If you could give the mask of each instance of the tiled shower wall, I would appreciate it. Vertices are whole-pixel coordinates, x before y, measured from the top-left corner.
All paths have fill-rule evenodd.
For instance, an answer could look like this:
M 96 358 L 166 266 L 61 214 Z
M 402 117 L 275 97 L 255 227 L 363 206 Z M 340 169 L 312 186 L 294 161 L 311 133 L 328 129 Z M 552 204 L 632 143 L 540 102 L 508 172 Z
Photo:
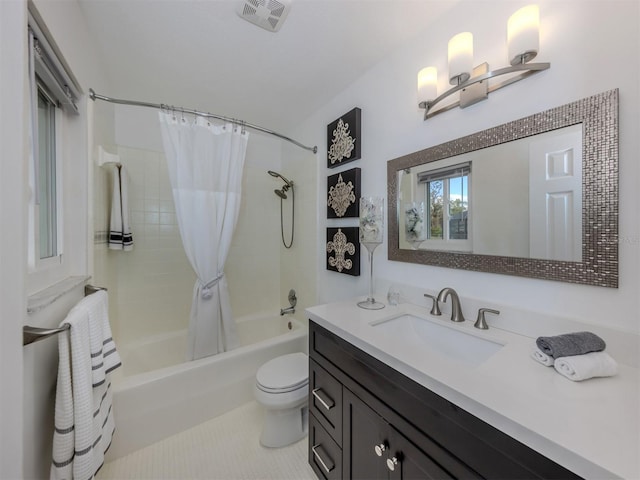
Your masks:
M 121 146 L 117 148 L 121 161 L 129 176 L 130 221 L 134 240 L 134 250 L 129 252 L 107 250 L 105 240 L 98 233 L 95 254 L 96 282 L 108 286 L 110 296 L 110 317 L 116 340 L 127 343 L 158 334 L 187 327 L 195 276 L 183 250 L 176 218 L 164 155 L 160 152 Z M 279 201 L 272 191 L 277 186 L 266 173 L 265 158 L 273 156 L 267 145 L 261 145 L 259 136 L 248 149 L 243 176 L 243 194 L 241 210 L 225 270 L 229 287 L 233 313 L 236 318 L 256 312 L 277 312 L 281 301 L 280 288 L 280 220 Z M 95 224 L 96 231 L 107 231 L 114 167 L 96 168 L 95 201 L 96 205 Z

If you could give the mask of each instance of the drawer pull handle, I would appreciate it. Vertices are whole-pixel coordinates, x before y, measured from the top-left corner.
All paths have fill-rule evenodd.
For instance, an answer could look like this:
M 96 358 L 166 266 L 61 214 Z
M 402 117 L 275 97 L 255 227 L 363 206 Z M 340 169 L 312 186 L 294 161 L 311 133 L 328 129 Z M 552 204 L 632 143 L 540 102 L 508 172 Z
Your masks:
M 313 390 L 312 389 L 312 393 L 315 398 L 322 404 L 325 409 L 329 410 L 335 406 L 335 402 L 323 392 L 321 388 L 317 388 Z M 321 398 L 324 396 L 326 398 Z
M 396 466 L 398 465 L 398 459 L 395 457 L 394 457 L 390 459 L 387 459 L 386 464 L 387 462 L 387 467 L 390 471 L 394 471 Z
M 328 457 L 326 461 L 322 457 L 321 453 L 326 456 L 326 454 L 320 445 L 320 443 L 312 447 L 312 451 L 315 457 L 327 473 L 331 472 L 334 469 L 335 465 Z
M 380 443 L 382 444 L 379 444 L 374 447 L 376 455 L 379 457 L 382 457 L 384 452 L 386 451 L 386 447 L 385 443 Z

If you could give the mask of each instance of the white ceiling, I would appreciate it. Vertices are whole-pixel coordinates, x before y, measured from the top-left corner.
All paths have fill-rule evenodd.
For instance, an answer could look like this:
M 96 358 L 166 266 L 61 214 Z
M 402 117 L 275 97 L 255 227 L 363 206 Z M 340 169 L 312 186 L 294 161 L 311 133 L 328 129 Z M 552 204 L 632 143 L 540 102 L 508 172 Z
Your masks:
M 387 55 L 416 36 L 458 0 L 294 0 L 289 14 L 279 32 L 272 33 L 241 19 L 235 12 L 242 0 L 78 0 L 102 54 L 113 91 L 96 93 L 118 98 L 167 104 L 211 112 L 247 121 L 285 134 Z

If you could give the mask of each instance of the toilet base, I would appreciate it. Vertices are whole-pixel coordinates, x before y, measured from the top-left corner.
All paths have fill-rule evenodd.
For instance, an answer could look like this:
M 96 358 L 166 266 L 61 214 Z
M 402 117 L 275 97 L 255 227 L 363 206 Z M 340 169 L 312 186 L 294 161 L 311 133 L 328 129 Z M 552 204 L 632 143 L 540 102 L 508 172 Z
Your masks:
M 272 448 L 277 448 L 286 446 L 294 443 L 304 438 L 308 433 L 308 407 L 306 403 L 297 408 L 280 410 L 265 409 L 263 428 L 260 437 L 260 444 L 265 447 Z

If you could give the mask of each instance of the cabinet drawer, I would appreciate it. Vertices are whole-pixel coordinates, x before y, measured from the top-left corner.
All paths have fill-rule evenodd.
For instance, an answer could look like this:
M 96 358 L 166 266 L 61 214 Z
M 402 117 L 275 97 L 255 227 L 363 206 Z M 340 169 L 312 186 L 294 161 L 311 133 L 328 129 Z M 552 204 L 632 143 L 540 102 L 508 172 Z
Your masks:
M 319 479 L 331 480 L 342 478 L 342 450 L 321 425 L 312 413 L 309 417 L 309 463 Z
M 342 384 L 314 361 L 310 359 L 309 389 L 310 387 L 309 400 L 310 410 L 319 422 L 326 430 L 340 447 L 342 444 Z

